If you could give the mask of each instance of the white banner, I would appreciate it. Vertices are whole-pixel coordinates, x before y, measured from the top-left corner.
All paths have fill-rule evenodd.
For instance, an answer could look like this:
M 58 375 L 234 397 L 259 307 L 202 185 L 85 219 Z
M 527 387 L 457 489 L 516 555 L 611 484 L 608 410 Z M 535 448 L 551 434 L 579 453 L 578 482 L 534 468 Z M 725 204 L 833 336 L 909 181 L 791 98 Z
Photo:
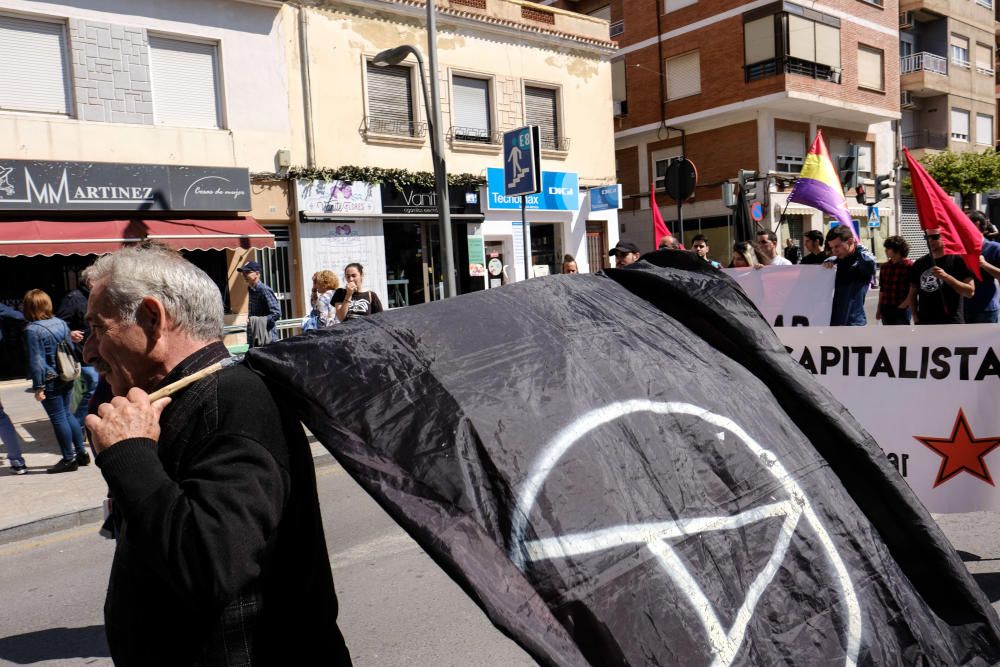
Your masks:
M 1000 510 L 1000 496 L 993 475 L 1000 476 L 1000 327 L 987 325 L 828 327 L 823 329 L 779 328 L 774 330 L 796 360 L 818 378 L 878 442 L 890 460 L 931 512 L 945 513 Z
M 773 327 L 808 326 L 827 326 L 830 322 L 835 275 L 836 271 L 816 265 L 796 266 L 768 266 L 758 269 L 746 268 L 724 269 L 739 285 Z

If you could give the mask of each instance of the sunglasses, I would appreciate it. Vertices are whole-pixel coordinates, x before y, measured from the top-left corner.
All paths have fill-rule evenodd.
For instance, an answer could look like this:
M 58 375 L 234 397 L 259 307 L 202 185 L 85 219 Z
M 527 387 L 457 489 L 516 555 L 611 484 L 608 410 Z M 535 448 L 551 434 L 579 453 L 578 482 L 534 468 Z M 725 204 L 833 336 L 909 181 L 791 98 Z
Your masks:
M 925 235 L 926 240 L 938 240 L 942 237 L 941 236 L 940 234 L 934 234 L 930 235 Z

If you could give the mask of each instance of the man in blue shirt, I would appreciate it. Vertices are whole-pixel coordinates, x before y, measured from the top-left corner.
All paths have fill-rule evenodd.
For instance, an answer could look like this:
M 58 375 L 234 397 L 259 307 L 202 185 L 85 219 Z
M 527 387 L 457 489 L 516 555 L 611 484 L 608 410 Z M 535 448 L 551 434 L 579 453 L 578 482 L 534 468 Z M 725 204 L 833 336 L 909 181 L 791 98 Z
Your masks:
M 833 256 L 822 265 L 827 268 L 836 268 L 835 287 L 830 322 L 831 326 L 865 326 L 867 322 L 864 310 L 865 298 L 876 269 L 875 259 L 865 247 L 857 243 L 851 230 L 842 224 L 827 232 L 826 241 Z
M 280 319 L 281 313 L 277 298 L 271 288 L 260 281 L 261 265 L 255 261 L 249 261 L 239 271 L 248 285 L 249 301 L 247 332 L 247 342 L 251 347 L 262 344 L 268 341 L 273 342 L 277 341 L 276 323 Z M 254 335 L 255 328 L 258 332 L 266 326 L 266 336 Z
M 975 292 L 973 296 L 964 300 L 964 317 L 965 323 L 997 323 L 1000 312 L 1000 302 L 997 295 L 997 286 L 995 278 L 1000 276 L 1000 243 L 988 240 L 984 235 L 980 259 L 982 281 L 974 279 Z M 981 228 L 989 222 L 983 213 L 977 211 L 970 214 L 969 218 Z

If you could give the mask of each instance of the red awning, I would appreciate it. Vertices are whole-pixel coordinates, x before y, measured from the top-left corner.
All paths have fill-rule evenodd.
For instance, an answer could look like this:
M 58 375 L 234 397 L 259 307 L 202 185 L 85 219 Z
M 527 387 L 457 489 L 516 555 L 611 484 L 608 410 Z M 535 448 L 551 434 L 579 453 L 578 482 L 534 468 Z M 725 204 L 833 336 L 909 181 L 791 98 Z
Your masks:
M 38 256 L 103 254 L 117 250 L 126 245 L 149 239 L 158 241 L 174 249 L 187 250 L 274 248 L 274 236 L 262 227 L 250 216 L 230 219 L 132 220 L 62 221 L 31 220 L 25 221 L 0 221 L 0 256 Z

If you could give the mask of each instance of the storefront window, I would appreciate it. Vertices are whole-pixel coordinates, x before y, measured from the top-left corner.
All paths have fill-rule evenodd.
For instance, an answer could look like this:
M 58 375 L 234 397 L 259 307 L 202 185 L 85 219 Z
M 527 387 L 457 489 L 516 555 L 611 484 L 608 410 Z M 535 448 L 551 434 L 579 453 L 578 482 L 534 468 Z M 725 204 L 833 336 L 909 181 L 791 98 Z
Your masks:
M 440 266 L 437 221 L 409 221 L 386 219 L 384 223 L 384 232 L 388 309 L 438 300 L 443 291 L 443 276 Z
M 559 268 L 556 255 L 555 224 L 531 224 L 530 229 L 531 253 L 531 263 L 535 276 L 544 275 L 549 275 L 557 273 Z

